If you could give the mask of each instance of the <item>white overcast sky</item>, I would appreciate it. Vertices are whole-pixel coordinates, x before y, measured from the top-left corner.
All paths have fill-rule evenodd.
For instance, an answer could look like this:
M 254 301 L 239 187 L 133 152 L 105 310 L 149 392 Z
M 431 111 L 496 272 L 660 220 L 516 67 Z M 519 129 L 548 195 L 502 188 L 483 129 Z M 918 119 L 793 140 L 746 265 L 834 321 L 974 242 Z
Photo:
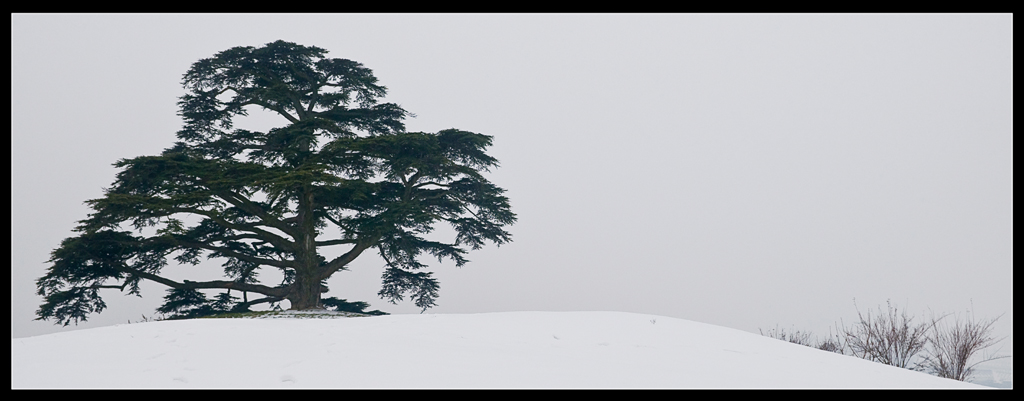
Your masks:
M 259 46 L 279 39 L 328 49 L 329 56 L 362 62 L 389 88 L 388 99 L 418 116 L 406 122 L 411 131 L 434 131 L 452 127 L 495 136 L 491 152 L 502 164 L 488 177 L 507 191 L 520 222 L 511 228 L 514 243 L 473 252 L 465 268 L 433 263 L 442 291 L 433 313 L 606 310 L 664 315 L 750 331 L 778 327 L 826 334 L 835 321 L 855 318 L 854 298 L 863 312 L 891 300 L 915 315 L 973 309 L 981 319 L 1000 316 L 996 334 L 1008 336 L 1003 351 L 1012 351 L 1012 167 L 1012 14 L 751 14 L 603 14 L 245 15 L 12 14 L 12 338 L 73 329 L 31 320 L 42 299 L 33 293 L 51 252 L 90 211 L 82 202 L 99 197 L 115 178 L 117 159 L 156 154 L 171 145 L 182 122 L 176 114 L 182 74 L 196 61 L 235 46 Z M 330 296 L 370 302 L 373 308 L 396 313 L 418 313 L 413 304 L 390 305 L 376 297 L 383 262 L 366 254 L 330 280 Z M 106 290 L 108 310 L 76 328 L 112 325 L 151 315 L 165 293 L 161 284 L 143 285 L 143 299 Z M 218 278 L 218 263 L 166 270 L 167 277 Z

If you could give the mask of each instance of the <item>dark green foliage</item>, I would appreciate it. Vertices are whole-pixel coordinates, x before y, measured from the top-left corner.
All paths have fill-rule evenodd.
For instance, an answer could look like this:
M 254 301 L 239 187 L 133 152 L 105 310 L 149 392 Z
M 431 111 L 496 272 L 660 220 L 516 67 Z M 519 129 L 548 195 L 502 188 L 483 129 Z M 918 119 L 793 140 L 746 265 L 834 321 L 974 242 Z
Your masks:
M 368 303 L 361 301 L 349 302 L 344 299 L 339 299 L 335 297 L 321 298 L 322 303 L 327 309 L 339 312 L 349 312 L 366 314 L 371 315 L 388 315 L 388 313 L 377 310 L 369 311 L 364 310 L 370 306 Z
M 37 316 L 65 324 L 82 320 L 105 307 L 96 290 L 114 287 L 138 295 L 139 280 L 156 281 L 172 289 L 161 309 L 184 317 L 289 300 L 293 309 L 359 308 L 359 305 L 322 300 L 323 282 L 371 248 L 386 260 L 381 297 L 395 304 L 408 296 L 424 310 L 435 305 L 439 285 L 418 258 L 424 254 L 464 266 L 468 249 L 478 249 L 487 242 L 503 245 L 512 239 L 504 228 L 517 220 L 502 190 L 481 175 L 499 164 L 484 151 L 493 143 L 490 136 L 454 129 L 434 133 L 406 132 L 403 119 L 409 114 L 395 103 L 377 103 L 386 92 L 369 69 L 354 61 L 325 58 L 326 50 L 280 41 L 261 47 L 236 47 L 195 63 L 183 77 L 186 93 L 178 103 L 185 125 L 177 134 L 178 142 L 158 155 L 118 160 L 120 173 L 102 198 L 88 201 L 94 212 L 76 228 L 77 236 L 67 239 L 53 252 L 49 272 L 37 281 L 39 294 L 46 299 Z M 219 258 L 226 281 L 173 281 L 160 275 L 170 256 L 178 263 L 199 264 L 204 259 Z M 259 109 L 284 117 L 288 125 L 261 132 L 233 128 L 235 119 Z M 224 293 L 215 300 L 206 299 L 200 289 L 232 289 L 265 296 L 240 302 Z M 451 243 L 424 239 L 437 223 L 448 223 L 457 234 Z M 268 267 L 279 269 L 285 278 L 277 285 L 259 284 L 259 270 Z M 322 247 L 347 246 L 346 252 L 330 260 L 320 255 Z
M 232 296 L 227 292 L 220 293 L 212 300 L 208 300 L 202 292 L 190 289 L 173 289 L 168 289 L 168 295 L 164 296 L 165 303 L 156 310 L 164 315 L 167 320 L 196 318 L 230 312 L 243 312 L 248 310 L 245 305 L 237 302 L 237 298 Z
M 386 269 L 383 275 L 384 288 L 377 294 L 383 298 L 389 299 L 393 302 L 402 301 L 406 292 L 411 292 L 415 301 L 416 306 L 421 307 L 423 311 L 430 307 L 435 306 L 432 300 L 436 299 L 439 285 L 435 279 L 431 278 L 431 273 L 427 272 L 409 272 L 400 268 L 391 267 Z
M 206 299 L 205 294 L 193 289 L 168 289 L 168 295 L 164 296 L 165 303 L 157 309 L 157 312 L 168 315 L 166 319 L 172 319 L 191 318 L 211 315 L 215 313 L 210 301 Z
M 53 318 L 57 319 L 66 327 L 72 320 L 77 324 L 78 320 L 85 321 L 88 314 L 100 312 L 107 307 L 98 294 L 98 288 L 80 287 L 74 287 L 64 291 L 53 291 L 48 294 L 45 302 L 37 312 L 38 319 L 48 319 Z

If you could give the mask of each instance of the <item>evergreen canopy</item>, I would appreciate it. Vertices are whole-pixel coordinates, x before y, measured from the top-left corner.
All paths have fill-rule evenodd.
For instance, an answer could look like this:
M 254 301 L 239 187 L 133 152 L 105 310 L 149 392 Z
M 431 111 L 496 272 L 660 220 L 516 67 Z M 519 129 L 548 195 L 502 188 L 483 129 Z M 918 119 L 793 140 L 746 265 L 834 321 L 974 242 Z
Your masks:
M 79 235 L 65 239 L 53 253 L 47 274 L 37 280 L 38 294 L 46 297 L 37 319 L 54 319 L 59 324 L 79 321 L 106 308 L 98 290 L 114 287 L 139 296 L 139 281 L 150 280 L 169 286 L 165 304 L 158 310 L 190 316 L 216 311 L 245 310 L 252 304 L 289 300 L 293 310 L 367 305 L 322 297 L 327 279 L 372 248 L 386 261 L 379 297 L 395 304 L 408 296 L 423 310 L 435 305 L 439 285 L 417 257 L 424 253 L 464 266 L 467 248 L 478 249 L 487 242 L 501 245 L 512 239 L 504 228 L 517 220 L 503 191 L 480 175 L 499 163 L 485 152 L 493 137 L 450 128 L 436 133 L 406 132 L 402 120 L 409 114 L 395 103 L 377 103 L 386 92 L 369 69 L 352 60 L 325 58 L 326 50 L 277 40 L 262 47 L 235 47 L 195 63 L 183 77 L 186 93 L 178 102 L 185 126 L 176 134 L 179 141 L 159 155 L 123 159 L 114 164 L 121 170 L 103 198 L 86 201 L 94 211 L 75 230 Z M 203 257 L 221 259 L 225 280 L 177 282 L 159 275 L 171 256 L 178 263 L 198 264 Z M 288 125 L 262 132 L 233 128 L 235 118 L 245 116 L 255 106 L 287 118 Z M 423 238 L 438 222 L 449 223 L 457 233 L 451 244 Z M 283 271 L 284 281 L 274 286 L 258 283 L 258 270 L 269 266 Z M 319 254 L 323 247 L 347 246 L 345 253 L 329 260 Z M 263 294 L 263 298 L 238 302 L 231 290 Z M 199 289 L 227 289 L 212 302 Z

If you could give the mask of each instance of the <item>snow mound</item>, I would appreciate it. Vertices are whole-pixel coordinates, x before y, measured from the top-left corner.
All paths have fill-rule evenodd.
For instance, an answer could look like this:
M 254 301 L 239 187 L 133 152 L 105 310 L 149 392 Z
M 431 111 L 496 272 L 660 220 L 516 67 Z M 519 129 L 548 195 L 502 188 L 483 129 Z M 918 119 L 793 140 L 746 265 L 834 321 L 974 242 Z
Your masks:
M 615 312 L 509 312 L 451 315 L 396 315 L 346 318 L 305 318 L 237 319 L 200 319 L 139 323 L 12 339 L 12 388 L 986 388 L 797 345 L 738 330 L 661 316 Z

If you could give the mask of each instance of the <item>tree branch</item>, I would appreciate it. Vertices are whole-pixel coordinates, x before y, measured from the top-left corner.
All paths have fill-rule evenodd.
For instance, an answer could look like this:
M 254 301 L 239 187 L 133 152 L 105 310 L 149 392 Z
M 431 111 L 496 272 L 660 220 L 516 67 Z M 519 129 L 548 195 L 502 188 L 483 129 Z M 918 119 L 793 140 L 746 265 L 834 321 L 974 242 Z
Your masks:
M 264 220 L 265 225 L 282 230 L 283 231 L 294 238 L 298 238 L 298 233 L 290 226 L 274 216 L 267 213 L 258 205 L 253 203 L 244 197 L 227 190 L 217 192 L 217 196 L 247 212 L 251 213 Z
M 113 285 L 99 285 L 95 284 L 89 287 L 90 288 L 105 288 L 118 289 L 122 291 L 127 286 L 127 282 L 119 286 Z
M 254 100 L 247 100 L 237 106 L 242 107 L 249 105 L 257 105 L 276 112 L 284 117 L 293 123 L 297 123 L 300 121 L 298 118 L 294 117 L 281 107 L 272 105 L 265 102 Z
M 268 296 L 268 297 L 246 302 L 241 302 L 238 304 L 243 304 L 247 306 L 251 306 L 257 304 L 271 302 L 278 302 L 285 299 L 284 297 L 272 297 Z
M 235 241 L 243 239 L 250 239 L 263 240 L 263 238 L 255 234 L 240 234 L 242 235 L 237 235 L 222 237 L 213 240 L 222 242 L 231 241 Z
M 217 252 L 246 261 L 263 265 L 268 265 L 283 268 L 295 268 L 295 262 L 282 261 L 260 258 L 249 255 L 243 254 L 227 248 L 212 246 L 204 243 L 188 241 L 175 238 L 176 242 L 189 247 L 200 248 Z
M 324 217 L 333 223 L 342 228 L 344 228 L 343 224 L 331 217 L 328 213 L 324 213 Z
M 358 240 L 344 239 L 335 239 L 337 240 L 320 241 L 316 241 L 315 244 L 317 246 L 330 246 L 342 244 L 356 244 Z
M 261 240 L 268 242 L 286 251 L 294 251 L 295 247 L 294 243 L 273 233 L 257 228 L 250 224 L 238 224 L 229 222 L 220 217 L 217 213 L 200 209 L 188 208 L 173 208 L 169 211 L 184 213 L 191 213 L 205 216 L 224 227 L 236 230 L 244 231 L 253 233 L 259 236 Z
M 431 181 L 426 181 L 415 185 L 413 185 L 413 188 L 420 188 L 427 185 L 434 185 L 445 188 L 450 188 L 450 185 L 446 184 L 443 184 Z
M 176 289 L 199 289 L 212 288 L 233 289 L 244 291 L 254 292 L 270 296 L 284 297 L 289 290 L 285 287 L 268 287 L 263 285 L 246 283 L 235 281 L 219 281 L 197 282 L 186 280 L 182 283 L 177 282 L 154 274 L 138 270 L 125 266 L 115 266 L 114 269 L 125 273 L 133 274 L 142 278 L 157 282 Z M 95 288 L 123 288 L 123 286 L 95 286 Z
M 322 267 L 320 277 L 324 279 L 328 278 L 337 271 L 341 269 L 359 256 L 362 252 L 371 247 L 377 242 L 376 238 L 372 240 L 363 239 L 357 242 L 353 248 L 344 254 L 336 258 L 324 266 Z

